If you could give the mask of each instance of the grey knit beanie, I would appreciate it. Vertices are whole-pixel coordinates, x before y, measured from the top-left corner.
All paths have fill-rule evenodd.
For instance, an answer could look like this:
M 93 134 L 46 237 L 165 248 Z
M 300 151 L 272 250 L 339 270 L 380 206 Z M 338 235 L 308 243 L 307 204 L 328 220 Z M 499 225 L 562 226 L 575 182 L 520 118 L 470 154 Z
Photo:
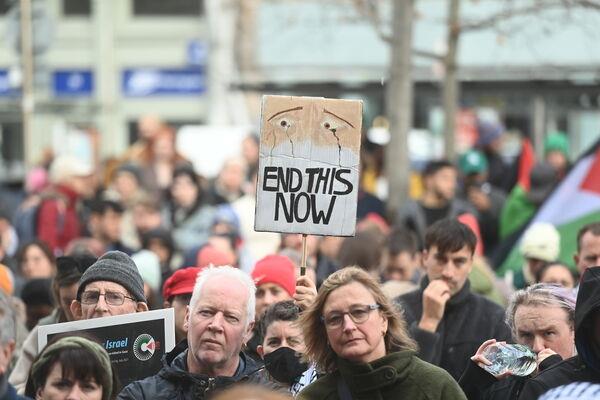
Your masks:
M 128 290 L 135 300 L 141 302 L 147 302 L 144 293 L 144 283 L 136 265 L 132 259 L 126 254 L 120 251 L 109 251 L 103 255 L 83 273 L 79 282 L 79 287 L 77 293 L 77 299 L 81 301 L 81 295 L 88 283 L 99 281 L 108 281 L 118 283 Z

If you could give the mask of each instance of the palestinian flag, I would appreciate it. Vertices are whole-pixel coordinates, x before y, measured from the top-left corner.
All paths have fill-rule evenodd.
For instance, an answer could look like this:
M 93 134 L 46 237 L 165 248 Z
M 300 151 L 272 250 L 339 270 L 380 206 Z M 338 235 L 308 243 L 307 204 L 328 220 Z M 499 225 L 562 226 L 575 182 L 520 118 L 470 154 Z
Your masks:
M 561 238 L 561 248 L 559 259 L 569 265 L 573 266 L 573 255 L 577 248 L 576 237 L 579 229 L 590 222 L 600 221 L 600 139 L 576 162 L 567 175 L 545 202 L 528 224 L 539 222 L 545 222 L 553 224 L 559 231 Z M 517 240 L 505 259 L 497 270 L 498 275 L 503 275 L 510 269 L 517 271 L 522 266 L 524 261 L 519 252 L 519 240 Z

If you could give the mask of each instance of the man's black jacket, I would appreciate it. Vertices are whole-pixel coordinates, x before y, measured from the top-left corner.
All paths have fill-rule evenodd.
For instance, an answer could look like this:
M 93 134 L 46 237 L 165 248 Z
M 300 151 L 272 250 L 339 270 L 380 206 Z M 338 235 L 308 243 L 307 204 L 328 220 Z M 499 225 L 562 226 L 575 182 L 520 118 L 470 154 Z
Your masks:
M 465 369 L 470 358 L 484 341 L 493 338 L 499 341 L 511 341 L 512 336 L 509 328 L 504 321 L 504 310 L 497 304 L 470 291 L 470 285 L 468 280 L 461 290 L 447 301 L 443 318 L 434 333 L 423 330 L 418 327 L 423 311 L 422 300 L 423 292 L 429 283 L 426 275 L 421 283 L 421 288 L 417 290 L 398 297 L 395 301 L 404 311 L 405 316 L 411 335 L 417 342 L 419 346 L 419 358 L 445 369 L 454 379 L 458 380 Z
M 260 372 L 262 368 L 243 353 L 240 353 L 240 363 L 236 372 L 233 377 L 210 377 L 203 375 L 198 375 L 188 372 L 187 363 L 187 341 L 182 341 L 169 353 L 163 357 L 163 368 L 155 375 L 142 380 L 133 382 L 120 392 L 117 399 L 156 400 L 167 399 L 190 400 L 195 399 L 199 400 L 208 399 L 217 392 L 233 384 L 240 382 L 263 384 L 272 387 L 271 383 L 265 381 Z

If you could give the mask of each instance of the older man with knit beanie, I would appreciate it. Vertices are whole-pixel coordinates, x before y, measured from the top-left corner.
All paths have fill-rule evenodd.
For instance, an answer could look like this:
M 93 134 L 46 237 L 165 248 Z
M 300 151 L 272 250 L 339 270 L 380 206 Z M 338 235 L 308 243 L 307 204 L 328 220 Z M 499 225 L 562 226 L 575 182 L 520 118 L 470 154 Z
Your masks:
M 75 319 L 79 320 L 126 314 L 147 311 L 148 307 L 144 292 L 144 284 L 137 267 L 133 260 L 123 252 L 117 251 L 109 251 L 102 256 L 84 272 L 79 282 L 79 287 L 77 293 L 77 299 L 71 303 L 71 311 Z

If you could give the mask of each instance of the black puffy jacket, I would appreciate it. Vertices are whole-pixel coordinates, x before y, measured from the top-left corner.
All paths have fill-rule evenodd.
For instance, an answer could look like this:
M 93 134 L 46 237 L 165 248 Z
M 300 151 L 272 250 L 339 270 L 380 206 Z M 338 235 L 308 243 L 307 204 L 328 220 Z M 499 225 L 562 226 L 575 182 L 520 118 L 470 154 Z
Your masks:
M 260 371 L 264 368 L 243 353 L 240 353 L 240 364 L 234 376 L 230 377 L 209 377 L 205 375 L 198 375 L 188 372 L 187 365 L 187 341 L 182 341 L 169 353 L 163 357 L 163 367 L 156 375 L 131 383 L 120 392 L 117 398 L 121 400 L 130 399 L 136 399 L 159 400 L 163 399 L 196 400 L 210 399 L 215 393 L 235 383 L 241 382 L 263 384 L 267 386 L 272 386 L 263 379 Z

